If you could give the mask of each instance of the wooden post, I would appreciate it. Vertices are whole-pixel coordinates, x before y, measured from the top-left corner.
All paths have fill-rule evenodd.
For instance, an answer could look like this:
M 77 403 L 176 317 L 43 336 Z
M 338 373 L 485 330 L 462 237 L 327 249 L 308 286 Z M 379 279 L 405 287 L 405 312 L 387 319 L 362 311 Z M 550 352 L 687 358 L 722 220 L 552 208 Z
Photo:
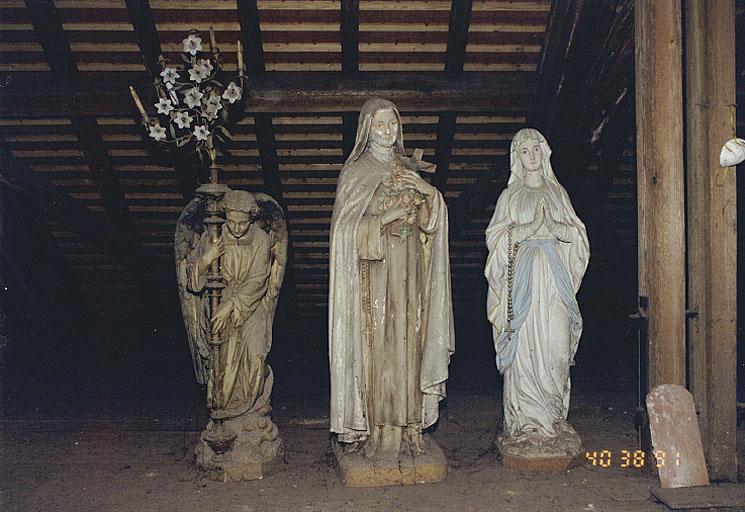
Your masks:
M 734 169 L 720 169 L 719 154 L 723 143 L 733 135 L 729 121 L 729 105 L 735 104 L 735 8 L 733 0 L 718 0 L 712 3 L 701 0 L 685 0 L 686 16 L 686 114 L 688 217 L 688 278 L 689 308 L 698 313 L 689 323 L 689 372 L 690 386 L 700 414 L 699 420 L 711 479 L 736 481 L 736 386 L 737 248 L 736 185 Z
M 665 383 L 685 385 L 685 291 L 683 133 L 682 76 L 681 61 L 681 4 L 674 0 L 637 0 L 635 4 L 635 63 L 636 97 L 639 249 L 639 294 L 649 298 L 648 323 L 649 388 Z

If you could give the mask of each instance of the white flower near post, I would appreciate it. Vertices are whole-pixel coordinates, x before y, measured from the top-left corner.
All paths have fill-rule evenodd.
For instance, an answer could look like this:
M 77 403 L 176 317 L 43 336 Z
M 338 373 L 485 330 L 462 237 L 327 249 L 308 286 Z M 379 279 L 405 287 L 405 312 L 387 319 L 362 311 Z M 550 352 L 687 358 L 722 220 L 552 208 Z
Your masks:
M 234 103 L 242 97 L 242 92 L 241 88 L 237 86 L 234 82 L 230 82 L 230 83 L 223 93 L 221 97 L 227 100 L 232 104 Z
M 166 135 L 166 129 L 158 123 L 154 125 L 149 126 L 149 136 L 155 140 L 159 142 L 165 140 L 167 136 Z
M 207 139 L 210 134 L 209 130 L 204 126 L 199 125 L 201 126 L 196 126 L 193 131 L 193 135 L 194 135 L 197 141 L 207 141 Z
M 171 101 L 165 98 L 160 98 L 158 103 L 154 105 L 157 109 L 159 114 L 167 115 L 174 109 Z
M 189 34 L 186 39 L 182 41 L 183 43 L 184 53 L 188 53 L 195 56 L 197 52 L 202 51 L 202 42 L 200 37 L 195 34 Z
M 189 108 L 193 109 L 194 108 L 200 105 L 201 100 L 204 95 L 195 87 L 187 92 L 185 96 L 185 100 Z
M 203 74 L 203 78 L 205 78 L 211 74 L 214 68 L 212 64 L 209 59 L 199 59 L 195 67 L 201 70 Z
M 216 119 L 220 106 L 219 104 L 217 105 L 210 103 L 209 102 L 203 110 L 203 116 L 209 121 Z
M 201 81 L 207 77 L 204 69 L 195 65 L 195 66 L 189 69 L 189 76 L 190 80 L 197 83 L 201 83 Z
M 170 89 L 176 82 L 176 81 L 180 76 L 177 69 L 172 67 L 166 67 L 160 74 L 163 80 L 164 84 Z
M 193 119 L 187 111 L 181 111 L 176 113 L 173 119 L 176 124 L 182 129 L 190 128 Z

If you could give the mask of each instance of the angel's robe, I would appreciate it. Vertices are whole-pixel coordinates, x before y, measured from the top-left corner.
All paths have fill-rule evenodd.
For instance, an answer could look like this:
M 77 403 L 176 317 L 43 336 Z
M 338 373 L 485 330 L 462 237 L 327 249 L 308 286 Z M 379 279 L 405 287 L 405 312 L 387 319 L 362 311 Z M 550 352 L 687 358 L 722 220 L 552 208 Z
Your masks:
M 442 196 L 436 191 L 429 206 L 431 214 L 420 217 L 407 236 L 401 236 L 400 221 L 382 227 L 380 220 L 381 182 L 393 168 L 367 153 L 345 167 L 340 178 L 332 222 L 331 271 L 330 351 L 332 380 L 331 426 L 342 442 L 367 441 L 396 453 L 405 429 L 409 428 L 415 435 L 436 421 L 438 401 L 444 397 L 448 362 L 454 343 L 447 236 L 447 214 Z
M 268 341 L 271 330 L 271 309 L 268 302 L 264 300 L 268 287 L 271 268 L 271 245 L 269 235 L 255 224 L 251 224 L 247 232 L 240 238 L 234 237 L 228 229 L 223 229 L 222 239 L 225 247 L 225 252 L 221 259 L 221 268 L 226 286 L 222 291 L 221 304 L 229 301 L 232 306 L 232 312 L 221 334 L 223 341 L 222 354 L 225 370 L 222 384 L 223 398 L 228 415 L 236 416 L 253 409 L 258 409 L 271 388 L 271 383 L 264 383 L 272 375 L 265 362 L 268 350 Z M 189 268 L 189 288 L 196 293 L 202 292 L 206 284 L 206 271 L 202 271 L 195 260 Z M 210 243 L 207 231 L 200 238 L 197 255 L 202 256 Z

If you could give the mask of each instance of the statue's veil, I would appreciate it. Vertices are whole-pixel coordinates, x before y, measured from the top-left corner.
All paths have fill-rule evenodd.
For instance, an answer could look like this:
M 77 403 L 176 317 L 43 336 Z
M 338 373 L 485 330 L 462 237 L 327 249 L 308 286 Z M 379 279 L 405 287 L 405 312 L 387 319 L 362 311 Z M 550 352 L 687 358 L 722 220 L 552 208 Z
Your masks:
M 556 177 L 550 159 L 552 151 L 545 137 L 537 130 L 533 128 L 523 128 L 514 135 L 510 147 L 510 177 L 508 183 L 508 190 L 520 185 L 524 185 L 524 179 L 527 172 L 523 166 L 518 155 L 519 146 L 529 140 L 537 140 L 541 148 L 542 158 L 542 172 L 554 205 L 561 205 L 560 211 L 551 212 L 558 216 L 557 220 L 582 224 L 576 215 L 565 190 Z
M 401 155 L 404 155 L 402 124 L 400 115 L 396 106 L 390 101 L 380 98 L 372 98 L 363 104 L 359 115 L 357 132 L 354 147 L 346 161 L 345 164 L 351 163 L 357 160 L 364 152 L 366 148 L 368 140 L 373 117 L 376 111 L 389 109 L 393 111 L 398 119 L 398 131 L 395 148 L 395 152 Z

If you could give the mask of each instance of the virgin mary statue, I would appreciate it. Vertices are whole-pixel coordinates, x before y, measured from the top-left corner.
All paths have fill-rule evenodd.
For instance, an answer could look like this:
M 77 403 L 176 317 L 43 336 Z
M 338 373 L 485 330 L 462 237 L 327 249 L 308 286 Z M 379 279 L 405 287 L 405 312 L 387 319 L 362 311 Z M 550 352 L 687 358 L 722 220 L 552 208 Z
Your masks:
M 534 129 L 522 129 L 513 137 L 510 149 L 511 174 L 506 188 L 501 194 L 486 232 L 486 242 L 489 252 L 484 274 L 488 280 L 487 315 L 493 327 L 497 369 L 503 374 L 504 430 L 496 442 L 503 453 L 519 456 L 576 456 L 581 449 L 580 438 L 567 421 L 570 396 L 570 368 L 582 333 L 582 320 L 575 296 L 579 288 L 588 263 L 589 247 L 585 227 L 576 214 L 565 190 L 556 179 L 550 161 L 551 150 L 544 136 Z
M 425 450 L 431 441 L 422 437 L 422 431 L 437 421 L 439 401 L 444 398 L 449 359 L 454 350 L 454 338 L 448 248 L 448 227 L 446 206 L 440 193 L 419 176 L 417 170 L 430 165 L 404 155 L 401 119 L 395 104 L 377 97 L 365 103 L 360 113 L 355 146 L 340 173 L 331 223 L 330 254 L 329 341 L 331 379 L 331 431 L 337 435 L 335 449 L 371 460 L 389 460 L 394 464 L 404 454 L 415 456 Z

